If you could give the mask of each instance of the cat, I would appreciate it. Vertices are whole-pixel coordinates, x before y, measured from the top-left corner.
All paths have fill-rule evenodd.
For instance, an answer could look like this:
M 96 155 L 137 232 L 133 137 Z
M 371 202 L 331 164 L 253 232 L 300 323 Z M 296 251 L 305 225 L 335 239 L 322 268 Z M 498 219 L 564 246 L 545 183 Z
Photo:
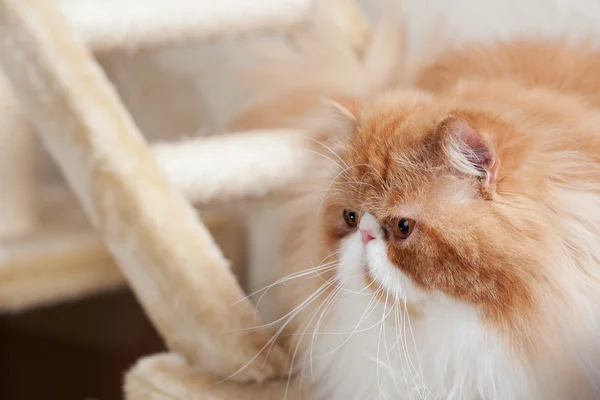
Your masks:
M 317 129 L 315 168 L 305 184 L 290 191 L 285 199 L 274 199 L 269 216 L 249 221 L 260 226 L 254 249 L 270 249 L 269 254 L 259 255 L 252 264 L 263 271 L 254 288 L 268 286 L 256 299 L 261 313 L 288 342 L 291 357 L 300 369 L 298 377 L 308 399 L 480 399 L 499 400 L 600 399 L 600 50 L 584 42 L 533 39 L 468 45 L 444 53 L 403 80 L 403 87 L 385 87 L 360 96 L 335 98 L 325 123 Z M 269 112 L 260 116 L 277 115 L 277 102 L 270 102 Z

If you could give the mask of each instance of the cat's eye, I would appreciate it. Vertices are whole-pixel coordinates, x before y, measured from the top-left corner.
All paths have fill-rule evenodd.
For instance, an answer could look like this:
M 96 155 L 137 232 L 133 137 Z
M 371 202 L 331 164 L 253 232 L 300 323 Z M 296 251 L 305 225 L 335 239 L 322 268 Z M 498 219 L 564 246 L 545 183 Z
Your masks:
M 399 218 L 393 225 L 394 236 L 398 239 L 402 240 L 406 239 L 410 236 L 414 229 L 416 223 L 414 220 L 407 218 Z
M 343 217 L 346 224 L 349 228 L 355 228 L 358 224 L 358 215 L 356 212 L 348 210 L 344 210 L 343 213 Z

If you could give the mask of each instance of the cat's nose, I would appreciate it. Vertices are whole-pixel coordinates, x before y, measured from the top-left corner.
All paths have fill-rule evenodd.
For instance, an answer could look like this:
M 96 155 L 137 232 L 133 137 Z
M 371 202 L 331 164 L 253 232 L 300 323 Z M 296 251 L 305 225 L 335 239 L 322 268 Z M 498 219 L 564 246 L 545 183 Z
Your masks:
M 372 229 L 360 229 L 360 232 L 362 239 L 363 244 L 365 245 L 372 240 L 375 239 L 375 236 Z

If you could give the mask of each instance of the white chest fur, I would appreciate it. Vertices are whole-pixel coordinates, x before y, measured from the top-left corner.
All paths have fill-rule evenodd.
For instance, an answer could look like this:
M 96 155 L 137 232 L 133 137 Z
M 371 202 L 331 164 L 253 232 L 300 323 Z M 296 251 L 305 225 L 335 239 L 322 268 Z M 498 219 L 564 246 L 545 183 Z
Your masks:
M 410 321 L 406 313 L 397 306 L 385 306 L 382 302 L 373 300 L 369 293 L 353 293 L 353 287 L 340 296 L 326 323 L 320 327 L 306 358 L 305 375 L 312 373 L 320 392 L 317 398 L 336 400 L 357 399 L 491 399 L 498 400 L 551 398 L 538 391 L 536 381 L 529 379 L 526 369 L 499 345 L 497 338 L 483 330 L 474 311 L 466 306 L 460 305 L 443 298 L 428 305 L 422 317 Z

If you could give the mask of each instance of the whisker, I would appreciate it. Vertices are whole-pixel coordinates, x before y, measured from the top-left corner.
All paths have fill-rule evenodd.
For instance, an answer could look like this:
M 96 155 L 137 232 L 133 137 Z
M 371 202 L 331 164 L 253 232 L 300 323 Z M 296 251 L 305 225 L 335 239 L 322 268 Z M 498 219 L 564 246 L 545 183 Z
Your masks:
M 332 293 L 335 293 L 335 289 L 333 292 L 329 294 L 324 302 L 322 302 L 320 306 L 312 313 L 311 317 L 308 321 L 303 324 L 304 328 L 303 335 L 299 337 L 302 338 L 307 331 L 318 312 L 332 295 Z M 291 365 L 293 366 L 300 346 L 301 340 L 297 340 L 295 348 L 292 356 Z M 291 380 L 291 375 L 289 375 L 284 396 L 286 400 L 290 382 Z M 300 388 L 302 384 L 303 374 L 303 370 L 301 370 L 300 377 Z
M 313 333 L 314 333 L 311 339 L 309 354 L 310 355 L 309 360 L 310 369 L 311 373 L 311 378 L 312 376 L 314 380 L 313 363 L 313 353 L 316 335 L 316 333 L 320 331 L 321 324 L 327 313 L 331 308 L 338 296 L 340 292 L 340 288 L 344 286 L 341 284 L 328 297 L 324 303 L 325 305 L 318 320 Z
M 427 386 L 426 384 L 419 353 L 412 325 L 410 318 L 410 314 L 407 306 L 405 301 L 404 304 L 404 313 L 406 316 L 410 333 L 415 351 L 415 353 L 419 370 L 418 372 L 420 376 L 421 384 L 426 390 Z M 425 394 L 423 392 L 423 397 Z
M 331 351 L 328 352 L 321 357 L 327 356 L 335 352 L 347 344 L 351 339 L 357 332 L 361 324 L 371 315 L 373 311 L 377 308 L 378 304 L 376 296 L 376 293 L 372 295 L 366 308 L 358 322 L 355 325 L 354 329 L 345 340 L 341 344 Z M 365 331 L 364 329 L 360 332 Z
M 251 330 L 262 329 L 270 327 L 279 323 L 289 316 L 293 311 L 294 310 L 292 310 L 282 317 L 268 323 L 262 324 L 263 325 L 253 326 L 254 327 L 240 329 L 239 331 L 247 331 Z M 325 283 L 320 287 L 325 286 L 325 289 L 326 288 L 332 285 L 329 281 L 325 281 Z M 326 270 L 333 270 L 337 268 L 337 265 L 329 268 Z M 257 308 L 260 302 L 261 301 L 257 302 L 256 308 Z
M 379 357 L 381 345 L 381 341 L 382 333 L 384 328 L 383 319 L 385 315 L 386 305 L 384 302 L 384 310 L 382 316 L 382 320 L 378 322 L 379 326 L 379 330 L 377 342 L 376 359 L 377 360 L 376 367 L 377 384 L 379 389 L 380 394 L 383 394 L 383 391 L 381 390 L 382 386 L 380 371 L 380 364 L 382 364 L 382 361 L 380 361 Z
M 320 152 L 308 149 L 303 149 L 303 151 L 317 155 L 326 159 L 326 160 L 330 161 L 335 164 L 338 168 L 342 169 L 345 168 L 336 161 L 324 154 L 320 153 Z
M 337 158 L 338 158 L 340 162 L 346 166 L 347 166 L 347 163 L 334 151 L 329 147 L 328 146 L 312 137 L 304 135 L 303 136 L 323 147 L 327 150 Z
M 285 283 L 290 280 L 312 275 L 318 275 L 325 269 L 329 268 L 335 261 L 323 264 L 322 263 L 329 258 L 338 255 L 340 251 L 335 251 L 326 257 L 320 262 L 318 266 L 310 268 L 295 272 L 283 277 L 272 283 L 252 293 L 245 296 L 241 299 L 232 304 L 235 305 L 248 299 L 252 297 L 261 292 L 266 291 L 279 284 Z
M 326 191 L 328 191 L 331 187 L 341 175 L 345 173 L 351 169 L 359 166 L 358 164 L 354 164 L 356 165 L 349 166 L 341 170 L 333 179 L 329 184 L 327 187 Z M 319 205 L 317 209 L 317 215 L 319 215 L 324 199 L 319 203 Z
M 390 358 L 390 354 L 391 350 L 388 350 L 387 341 L 386 331 L 383 327 L 388 315 L 393 311 L 395 307 L 395 302 L 390 308 L 390 313 L 386 313 L 386 308 L 390 297 L 389 292 L 386 292 L 386 300 L 384 304 L 384 314 L 381 322 L 383 333 L 383 340 L 385 351 L 386 358 L 390 369 L 392 371 L 391 375 L 395 389 L 396 389 L 396 393 L 399 399 L 401 397 L 401 393 L 396 380 L 395 375 L 393 372 L 393 368 L 392 363 Z
M 267 357 L 280 335 L 294 318 L 306 307 L 327 290 L 330 285 L 330 281 L 327 281 L 318 288 L 308 297 L 283 317 L 279 318 L 278 321 L 281 321 L 286 318 L 288 318 L 263 347 L 245 364 L 236 371 L 219 381 L 215 383 L 217 385 L 226 381 L 236 376 L 258 358 L 259 355 L 268 348 Z

